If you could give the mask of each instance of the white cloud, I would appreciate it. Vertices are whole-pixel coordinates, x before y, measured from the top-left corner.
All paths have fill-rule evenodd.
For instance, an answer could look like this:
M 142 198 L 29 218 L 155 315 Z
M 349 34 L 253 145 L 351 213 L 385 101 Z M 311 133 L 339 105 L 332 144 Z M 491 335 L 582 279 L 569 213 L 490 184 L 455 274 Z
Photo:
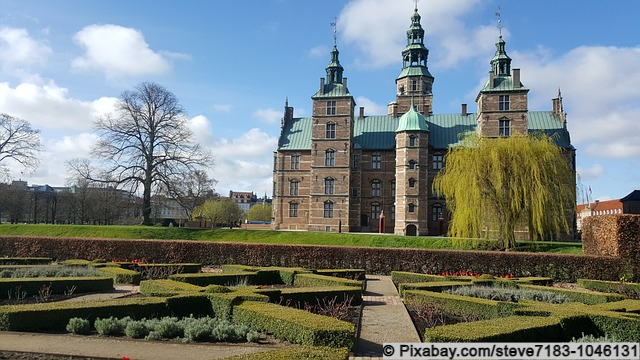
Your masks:
M 371 100 L 363 96 L 356 97 L 357 107 L 365 107 L 365 116 L 374 115 L 383 115 L 387 114 L 387 106 L 378 104 Z M 359 113 L 359 109 L 356 109 L 356 117 Z
M 580 177 L 581 181 L 598 179 L 599 178 L 605 173 L 605 170 L 603 166 L 599 164 L 595 164 L 590 167 L 586 168 L 585 168 L 578 166 L 577 168 L 577 172 Z
M 411 24 L 412 2 L 399 2 L 395 0 L 353 0 L 345 6 L 338 19 L 338 30 L 345 42 L 354 45 L 362 54 L 355 62 L 364 67 L 379 68 L 400 62 L 402 50 L 406 44 L 405 32 Z M 425 30 L 425 44 L 435 56 L 430 56 L 431 62 L 443 67 L 451 67 L 466 59 L 477 56 L 493 46 L 496 36 L 495 27 L 487 27 L 467 28 L 461 17 L 475 10 L 479 0 L 435 0 L 429 2 L 428 9 L 419 10 L 422 25 Z
M 31 83 L 22 83 L 13 88 L 7 83 L 0 83 L 0 110 L 30 122 L 34 128 L 40 128 L 86 130 L 90 129 L 95 118 L 100 115 L 113 111 L 117 99 L 105 97 L 92 101 L 86 101 L 70 98 L 67 89 L 58 86 L 52 80 L 43 86 Z
M 310 58 L 321 58 L 326 57 L 330 53 L 330 49 L 325 45 L 320 45 L 312 48 L 308 50 L 308 53 L 307 53 Z
M 171 67 L 168 61 L 160 54 L 152 50 L 146 42 L 143 35 L 139 30 L 110 24 L 104 25 L 91 25 L 84 28 L 75 35 L 74 39 L 85 51 L 84 55 L 73 60 L 72 67 L 78 70 L 96 70 L 104 72 L 108 77 L 137 76 L 168 73 Z
M 529 52 L 514 52 L 514 66 L 522 68 L 522 80 L 525 86 L 532 89 L 529 99 L 529 109 L 551 109 L 551 98 L 556 96 L 558 87 L 562 90 L 564 107 L 568 114 L 568 124 L 574 144 L 582 154 L 603 157 L 640 157 L 640 147 L 637 134 L 640 133 L 640 124 L 637 120 L 637 115 L 640 111 L 640 62 L 640 47 L 629 48 L 596 46 L 580 46 L 556 57 L 544 48 Z
M 267 124 L 272 124 L 276 123 L 281 120 L 283 116 L 283 112 L 276 110 L 272 108 L 261 109 L 255 110 L 252 114 L 253 117 L 258 119 Z
M 40 64 L 45 63 L 47 58 L 52 52 L 50 48 L 43 43 L 35 40 L 31 37 L 26 29 L 4 27 L 0 29 L 0 68 L 3 72 L 16 74 L 20 75 L 27 70 L 30 65 Z

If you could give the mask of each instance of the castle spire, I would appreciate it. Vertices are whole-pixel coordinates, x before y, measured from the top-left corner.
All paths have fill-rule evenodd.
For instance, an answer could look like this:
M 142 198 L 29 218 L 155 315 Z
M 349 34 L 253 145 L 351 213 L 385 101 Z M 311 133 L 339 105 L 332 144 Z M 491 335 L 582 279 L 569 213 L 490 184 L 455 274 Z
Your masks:
M 333 27 L 333 33 L 334 43 L 333 48 L 331 52 L 331 62 L 327 65 L 326 70 L 327 83 L 332 84 L 330 83 L 337 84 L 342 83 L 343 71 L 344 71 L 343 67 L 339 64 L 339 52 L 337 48 L 337 18 L 335 21 L 329 24 Z

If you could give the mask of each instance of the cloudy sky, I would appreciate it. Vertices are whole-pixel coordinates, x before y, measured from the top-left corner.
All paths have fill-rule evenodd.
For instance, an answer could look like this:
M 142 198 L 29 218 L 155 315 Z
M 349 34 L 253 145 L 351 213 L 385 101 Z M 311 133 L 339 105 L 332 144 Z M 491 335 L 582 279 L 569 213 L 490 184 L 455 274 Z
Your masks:
M 215 153 L 215 166 L 208 171 L 218 182 L 215 189 L 223 195 L 232 190 L 271 194 L 273 152 L 276 147 L 285 98 L 295 109 L 295 116 L 309 116 L 311 99 L 325 73 L 333 40 L 331 22 L 337 17 L 338 47 L 351 92 L 368 115 L 386 114 L 386 104 L 395 98 L 395 79 L 401 68 L 401 54 L 414 5 L 413 0 L 350 0 L 307 1 L 289 0 L 203 1 L 135 0 L 0 0 L 0 111 L 26 120 L 41 131 L 43 147 L 41 166 L 32 174 L 12 166 L 11 178 L 25 180 L 32 184 L 66 185 L 65 161 L 87 155 L 96 138 L 91 127 L 95 117 L 110 112 L 121 93 L 144 81 L 158 82 L 176 95 L 186 110 L 198 141 Z M 457 113 L 462 102 L 475 109 L 475 97 L 488 72 L 498 32 L 496 12 L 500 5 L 504 35 L 513 68 L 522 68 L 522 81 L 530 90 L 529 106 L 530 110 L 551 110 L 551 100 L 561 88 L 573 143 L 577 149 L 580 183 L 592 189 L 592 198 L 619 198 L 640 187 L 640 21 L 640 2 L 636 0 L 596 1 L 572 0 L 421 0 L 418 4 L 430 54 L 429 68 L 434 77 L 434 112 Z

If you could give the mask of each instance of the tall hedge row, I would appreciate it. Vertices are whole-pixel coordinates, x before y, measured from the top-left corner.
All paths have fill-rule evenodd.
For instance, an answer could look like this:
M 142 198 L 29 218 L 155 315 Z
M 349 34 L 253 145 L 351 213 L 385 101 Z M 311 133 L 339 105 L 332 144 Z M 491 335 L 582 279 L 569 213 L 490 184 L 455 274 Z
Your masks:
M 217 265 L 231 263 L 258 266 L 274 266 L 301 267 L 314 269 L 333 268 L 360 268 L 369 273 L 389 273 L 393 270 L 436 274 L 445 271 L 461 270 L 492 274 L 512 274 L 516 276 L 543 276 L 574 281 L 578 278 L 586 278 L 604 280 L 619 280 L 622 274 L 630 281 L 640 281 L 640 270 L 625 259 L 602 256 L 572 255 L 541 253 L 474 251 L 452 250 L 385 248 L 239 243 L 155 240 L 96 239 L 1 236 L 0 241 L 0 254 L 11 256 L 34 256 L 49 257 L 61 260 L 75 258 L 112 258 L 141 257 L 158 262 L 175 263 L 194 262 Z

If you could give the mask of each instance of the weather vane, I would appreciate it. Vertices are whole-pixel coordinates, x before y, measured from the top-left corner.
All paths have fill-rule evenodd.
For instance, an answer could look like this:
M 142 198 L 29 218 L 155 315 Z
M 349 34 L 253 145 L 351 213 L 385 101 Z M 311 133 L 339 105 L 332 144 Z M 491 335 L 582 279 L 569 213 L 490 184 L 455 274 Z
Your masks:
M 334 22 L 332 22 L 329 24 L 333 27 L 333 31 L 334 35 L 333 34 L 334 40 L 334 46 L 338 45 L 337 44 L 337 18 L 334 18 Z
M 420 0 L 414 0 L 415 4 L 415 9 L 417 12 L 418 8 L 418 1 Z
M 498 23 L 497 27 L 499 30 L 499 35 L 502 36 L 502 27 L 501 14 L 501 10 L 500 6 L 498 6 L 498 10 L 495 14 L 498 18 Z

